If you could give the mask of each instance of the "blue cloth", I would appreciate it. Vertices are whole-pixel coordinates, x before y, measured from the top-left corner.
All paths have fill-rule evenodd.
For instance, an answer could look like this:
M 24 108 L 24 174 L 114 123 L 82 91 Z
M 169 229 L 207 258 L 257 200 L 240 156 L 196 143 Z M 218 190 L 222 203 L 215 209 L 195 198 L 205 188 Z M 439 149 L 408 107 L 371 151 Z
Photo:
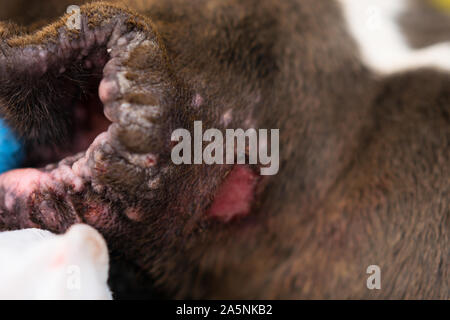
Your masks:
M 0 174 L 6 171 L 16 168 L 20 167 L 21 164 L 24 158 L 24 153 L 23 146 L 19 139 L 15 137 L 14 133 L 11 130 L 1 118 L 0 120 Z

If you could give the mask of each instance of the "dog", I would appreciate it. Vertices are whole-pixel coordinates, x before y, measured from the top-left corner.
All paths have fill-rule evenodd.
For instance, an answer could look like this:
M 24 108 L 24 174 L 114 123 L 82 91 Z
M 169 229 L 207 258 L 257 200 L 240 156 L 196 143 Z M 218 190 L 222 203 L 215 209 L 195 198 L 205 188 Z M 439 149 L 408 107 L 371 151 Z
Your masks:
M 25 5 L 0 2 L 4 21 L 0 25 L 0 114 L 26 145 L 27 157 L 22 168 L 0 175 L 0 230 L 42 228 L 60 234 L 77 222 L 92 225 L 105 237 L 113 259 L 124 261 L 137 273 L 151 277 L 153 286 L 167 297 L 183 298 L 320 299 L 449 299 L 449 257 L 450 95 L 448 17 L 421 1 L 304 0 L 186 1 L 129 0 L 122 3 L 99 2 L 27 1 Z M 192 132 L 195 121 L 202 121 L 204 127 L 220 129 L 279 129 L 279 173 L 271 176 L 258 175 L 263 164 L 175 165 L 171 160 L 172 132 L 180 127 Z M 379 282 L 375 289 L 369 285 L 373 265 L 378 272 Z M 415 24 L 407 17 L 415 15 L 430 23 Z M 439 20 L 439 32 L 430 27 Z M 425 6 L 427 19 L 419 12 Z

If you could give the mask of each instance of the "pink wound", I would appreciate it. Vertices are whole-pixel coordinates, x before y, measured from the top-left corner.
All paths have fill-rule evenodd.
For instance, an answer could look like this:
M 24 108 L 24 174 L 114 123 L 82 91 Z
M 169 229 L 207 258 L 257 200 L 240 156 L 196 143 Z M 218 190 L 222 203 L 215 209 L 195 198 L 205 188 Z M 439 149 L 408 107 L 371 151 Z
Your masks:
M 236 165 L 232 170 L 220 187 L 210 208 L 207 213 L 209 215 L 225 222 L 227 222 L 236 217 L 246 215 L 250 212 L 251 206 L 254 196 L 254 191 L 257 181 L 257 176 L 251 169 L 246 166 L 240 165 Z

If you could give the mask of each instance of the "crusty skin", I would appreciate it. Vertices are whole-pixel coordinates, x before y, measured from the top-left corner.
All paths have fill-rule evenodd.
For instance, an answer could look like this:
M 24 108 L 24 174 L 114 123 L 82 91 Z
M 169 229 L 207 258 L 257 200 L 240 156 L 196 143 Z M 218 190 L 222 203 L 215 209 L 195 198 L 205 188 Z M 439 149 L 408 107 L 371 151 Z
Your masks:
M 203 120 L 205 126 L 222 128 L 220 117 L 231 107 L 233 111 L 232 128 L 246 128 L 249 120 L 256 128 L 280 128 L 280 170 L 277 175 L 261 179 L 251 213 L 246 217 L 226 224 L 209 219 L 204 214 L 230 167 L 182 166 L 164 178 L 155 200 L 141 200 L 140 177 L 130 178 L 130 172 L 111 165 L 103 181 L 113 192 L 111 198 L 93 193 L 78 196 L 79 215 L 99 229 L 105 236 L 111 249 L 150 274 L 164 292 L 173 297 L 204 298 L 449 298 L 449 258 L 450 118 L 450 75 L 424 70 L 382 79 L 376 77 L 360 63 L 356 47 L 345 28 L 338 6 L 332 1 L 255 1 L 136 1 L 130 1 L 126 4 L 150 21 L 162 49 L 163 65 L 176 92 L 169 100 L 168 126 L 159 135 L 164 142 L 175 127 L 192 125 L 191 120 Z M 89 217 L 81 205 L 88 203 L 108 203 L 115 218 L 110 221 Z M 366 268 L 373 264 L 379 265 L 382 272 L 382 290 L 368 290 Z M 17 38 L 9 45 L 22 46 L 21 41 L 44 41 L 52 35 L 36 33 L 24 38 Z M 132 205 L 141 213 L 138 221 L 127 221 L 120 212 Z M 197 92 L 206 103 L 200 111 L 193 111 L 187 104 Z M 83 9 L 101 17 L 108 4 L 94 3 Z M 19 27 L 3 24 L 2 37 L 9 39 L 18 32 Z M 73 220 L 65 217 L 53 230 L 62 232 Z M 145 52 L 136 51 L 130 62 L 145 60 Z M 4 228 L 24 227 L 21 223 Z M 42 218 L 40 226 L 49 228 Z M 70 215 L 61 207 L 61 215 Z M 111 10 L 125 10 L 118 6 Z

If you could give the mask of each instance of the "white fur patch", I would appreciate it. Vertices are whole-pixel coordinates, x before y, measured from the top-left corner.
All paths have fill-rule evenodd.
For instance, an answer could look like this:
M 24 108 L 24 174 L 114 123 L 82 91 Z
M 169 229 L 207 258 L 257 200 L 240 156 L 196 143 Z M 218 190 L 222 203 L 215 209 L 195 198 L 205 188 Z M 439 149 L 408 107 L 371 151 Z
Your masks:
M 415 50 L 410 47 L 396 20 L 398 16 L 408 8 L 410 0 L 337 0 L 341 5 L 350 31 L 360 47 L 361 56 L 365 64 L 374 71 L 380 74 L 385 75 L 412 70 L 424 67 L 437 69 L 445 71 L 450 71 L 450 43 L 441 43 L 424 48 Z
M 107 247 L 101 235 L 94 228 L 80 224 L 71 227 L 64 235 L 58 236 L 47 231 L 36 229 L 27 229 L 15 231 L 0 232 L 0 299 L 111 299 L 111 293 L 107 285 L 109 262 Z

